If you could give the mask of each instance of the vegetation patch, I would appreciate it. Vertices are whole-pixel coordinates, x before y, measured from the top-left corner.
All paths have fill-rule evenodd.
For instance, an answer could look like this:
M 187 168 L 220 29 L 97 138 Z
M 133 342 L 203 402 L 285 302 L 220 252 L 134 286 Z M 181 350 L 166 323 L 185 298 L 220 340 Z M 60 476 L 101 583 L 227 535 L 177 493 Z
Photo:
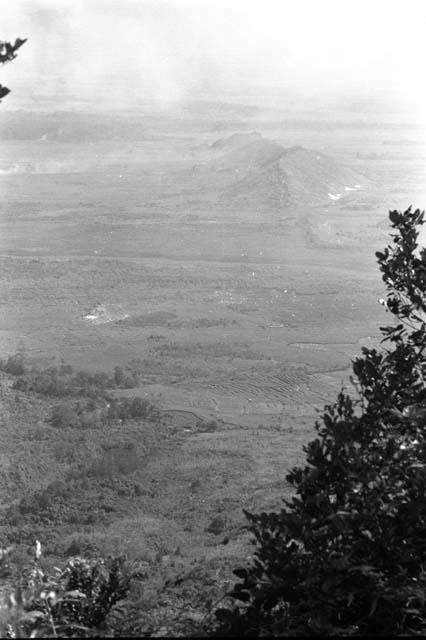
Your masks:
M 131 388 L 138 386 L 139 380 L 136 375 L 117 366 L 114 370 L 113 375 L 109 375 L 104 372 L 91 373 L 86 371 L 75 372 L 70 365 L 53 366 L 42 369 L 36 366 L 25 366 L 23 356 L 17 355 L 9 357 L 7 361 L 2 361 L 0 369 L 17 377 L 12 388 L 29 393 L 35 393 L 51 397 L 82 396 L 96 398 L 100 396 L 105 396 L 108 389 Z

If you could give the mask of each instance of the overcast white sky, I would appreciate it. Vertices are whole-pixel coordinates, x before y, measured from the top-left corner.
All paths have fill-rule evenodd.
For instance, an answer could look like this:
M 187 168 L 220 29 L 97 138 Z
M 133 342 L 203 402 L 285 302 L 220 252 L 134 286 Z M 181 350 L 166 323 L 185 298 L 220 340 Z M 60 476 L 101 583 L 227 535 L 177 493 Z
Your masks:
M 358 88 L 368 92 L 383 88 L 397 99 L 410 96 L 415 113 L 425 113 L 425 54 L 426 0 L 29 0 L 13 0 L 2 7 L 2 39 L 13 39 L 17 36 L 29 38 L 16 61 L 0 70 L 0 81 L 10 86 L 14 92 L 8 99 L 8 108 L 18 107 L 24 96 L 56 96 L 57 107 L 62 95 L 70 105 L 83 95 L 94 104 L 132 104 L 141 100 L 178 101 L 206 90 L 220 99 L 230 93 L 238 94 L 248 89 L 258 91 L 258 98 L 279 87 L 285 92 L 302 91 L 306 94 L 341 95 Z

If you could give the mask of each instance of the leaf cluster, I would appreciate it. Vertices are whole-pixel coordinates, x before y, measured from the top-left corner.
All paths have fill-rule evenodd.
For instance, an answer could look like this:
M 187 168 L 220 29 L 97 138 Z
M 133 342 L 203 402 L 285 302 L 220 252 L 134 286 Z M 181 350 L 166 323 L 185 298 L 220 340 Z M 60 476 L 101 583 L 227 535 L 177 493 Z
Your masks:
M 9 42 L 4 41 L 0 41 L 0 64 L 4 64 L 13 60 L 17 57 L 17 52 L 20 47 L 28 40 L 24 39 L 17 38 L 13 44 Z M 10 93 L 10 89 L 0 84 L 0 101 L 4 97 Z
M 55 568 L 52 573 L 43 569 L 40 562 L 41 546 L 37 540 L 33 561 L 18 572 L 18 580 L 5 590 L 0 601 L 0 637 L 98 637 L 100 633 L 106 634 L 108 625 L 108 617 L 115 605 L 126 598 L 129 592 L 131 579 L 131 572 L 124 557 L 88 560 L 78 557 L 70 559 L 64 568 Z M 4 567 L 11 549 L 4 550 L 0 562 Z

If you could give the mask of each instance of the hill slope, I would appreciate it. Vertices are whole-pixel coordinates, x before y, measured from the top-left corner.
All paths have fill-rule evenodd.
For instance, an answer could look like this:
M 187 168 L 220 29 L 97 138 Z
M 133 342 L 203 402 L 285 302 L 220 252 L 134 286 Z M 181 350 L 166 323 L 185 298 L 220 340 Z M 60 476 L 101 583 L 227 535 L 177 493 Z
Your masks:
M 293 205 L 319 204 L 339 200 L 349 192 L 358 190 L 366 183 L 365 179 L 350 169 L 340 166 L 335 160 L 320 152 L 300 147 L 286 148 L 277 143 L 262 137 L 258 132 L 244 134 L 235 134 L 225 139 L 218 140 L 209 147 L 202 164 L 197 165 L 194 169 L 199 188 L 217 191 L 219 201 L 222 206 L 236 207 L 240 205 L 250 209 L 263 210 L 268 213 L 277 213 Z

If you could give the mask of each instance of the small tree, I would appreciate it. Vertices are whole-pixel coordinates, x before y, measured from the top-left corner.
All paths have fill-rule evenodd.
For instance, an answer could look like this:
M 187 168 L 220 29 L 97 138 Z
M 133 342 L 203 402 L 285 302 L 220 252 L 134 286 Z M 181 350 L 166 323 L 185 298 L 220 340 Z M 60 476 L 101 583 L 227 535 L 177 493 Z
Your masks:
M 220 632 L 237 635 L 417 635 L 426 633 L 425 589 L 426 585 L 426 300 L 426 250 L 417 248 L 418 231 L 425 214 L 410 208 L 403 213 L 390 211 L 391 226 L 395 231 L 392 245 L 376 255 L 387 290 L 386 308 L 395 316 L 396 323 L 381 328 L 383 349 L 362 348 L 362 356 L 353 361 L 353 381 L 359 396 L 356 400 L 342 390 L 334 404 L 326 406 L 320 421 L 316 423 L 317 437 L 306 446 L 306 467 L 295 467 L 287 477 L 296 494 L 279 513 L 246 514 L 257 544 L 252 566 L 234 571 L 239 580 L 230 594 L 236 603 L 233 608 L 217 610 Z
M 118 366 L 117 365 L 114 369 L 114 382 L 115 386 L 120 388 L 123 384 L 124 380 L 124 372 L 122 368 Z

